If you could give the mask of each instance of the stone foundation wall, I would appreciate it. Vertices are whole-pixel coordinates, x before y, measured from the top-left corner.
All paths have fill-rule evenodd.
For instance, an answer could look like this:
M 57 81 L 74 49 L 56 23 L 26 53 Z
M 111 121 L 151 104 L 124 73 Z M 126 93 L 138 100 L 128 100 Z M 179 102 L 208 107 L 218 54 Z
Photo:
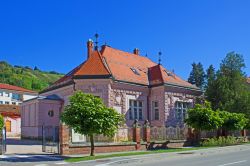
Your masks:
M 111 145 L 95 146 L 95 153 L 101 153 L 116 152 L 131 151 L 135 151 L 136 149 L 136 144 L 129 144 L 125 145 Z M 77 146 L 71 145 L 73 146 L 69 146 L 68 154 L 89 154 L 90 152 L 90 146 Z

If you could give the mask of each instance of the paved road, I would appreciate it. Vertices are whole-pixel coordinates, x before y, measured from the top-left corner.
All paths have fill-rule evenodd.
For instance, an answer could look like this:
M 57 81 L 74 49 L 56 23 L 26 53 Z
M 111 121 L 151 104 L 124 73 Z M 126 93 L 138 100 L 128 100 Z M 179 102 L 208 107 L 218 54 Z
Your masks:
M 0 166 L 10 166 L 14 165 L 23 166 L 53 166 L 57 165 L 76 166 L 134 166 L 169 166 L 167 165 L 176 166 L 250 166 L 250 145 L 241 145 L 239 146 L 235 146 L 219 148 L 214 148 L 204 149 L 197 151 L 181 152 L 177 153 L 159 154 L 141 156 L 121 157 L 120 158 L 104 159 L 95 161 L 74 163 L 65 163 L 60 156 L 47 155 L 19 156 L 1 156 Z

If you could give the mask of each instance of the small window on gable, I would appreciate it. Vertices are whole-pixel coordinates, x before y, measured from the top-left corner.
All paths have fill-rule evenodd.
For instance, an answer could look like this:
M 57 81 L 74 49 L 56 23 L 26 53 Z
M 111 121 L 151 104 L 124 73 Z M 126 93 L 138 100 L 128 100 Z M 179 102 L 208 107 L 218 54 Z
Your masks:
M 139 75 L 140 75 L 140 74 L 136 68 L 132 67 L 130 69 L 135 73 L 133 74 Z

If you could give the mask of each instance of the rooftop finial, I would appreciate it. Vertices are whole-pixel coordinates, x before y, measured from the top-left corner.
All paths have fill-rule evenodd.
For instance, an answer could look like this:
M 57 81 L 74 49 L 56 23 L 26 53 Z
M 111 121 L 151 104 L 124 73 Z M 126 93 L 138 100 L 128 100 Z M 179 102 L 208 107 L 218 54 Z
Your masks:
M 161 65 L 161 58 L 162 52 L 160 50 L 158 53 L 159 58 L 158 56 L 159 60 L 158 58 L 158 64 Z
M 98 40 L 99 34 L 97 33 L 93 36 L 95 36 L 95 50 L 98 50 Z

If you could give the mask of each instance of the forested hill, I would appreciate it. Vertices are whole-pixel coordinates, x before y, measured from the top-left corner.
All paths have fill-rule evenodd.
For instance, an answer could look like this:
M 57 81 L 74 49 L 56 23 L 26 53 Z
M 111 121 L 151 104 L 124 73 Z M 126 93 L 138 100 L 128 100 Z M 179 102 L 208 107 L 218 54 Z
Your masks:
M 0 61 L 0 83 L 5 83 L 17 86 L 36 91 L 39 91 L 47 87 L 57 80 L 58 79 L 64 75 L 59 73 L 58 73 L 54 71 L 47 72 L 39 70 L 36 66 L 34 69 L 33 69 L 27 66 L 16 66 L 18 65 L 13 66 L 4 61 Z

